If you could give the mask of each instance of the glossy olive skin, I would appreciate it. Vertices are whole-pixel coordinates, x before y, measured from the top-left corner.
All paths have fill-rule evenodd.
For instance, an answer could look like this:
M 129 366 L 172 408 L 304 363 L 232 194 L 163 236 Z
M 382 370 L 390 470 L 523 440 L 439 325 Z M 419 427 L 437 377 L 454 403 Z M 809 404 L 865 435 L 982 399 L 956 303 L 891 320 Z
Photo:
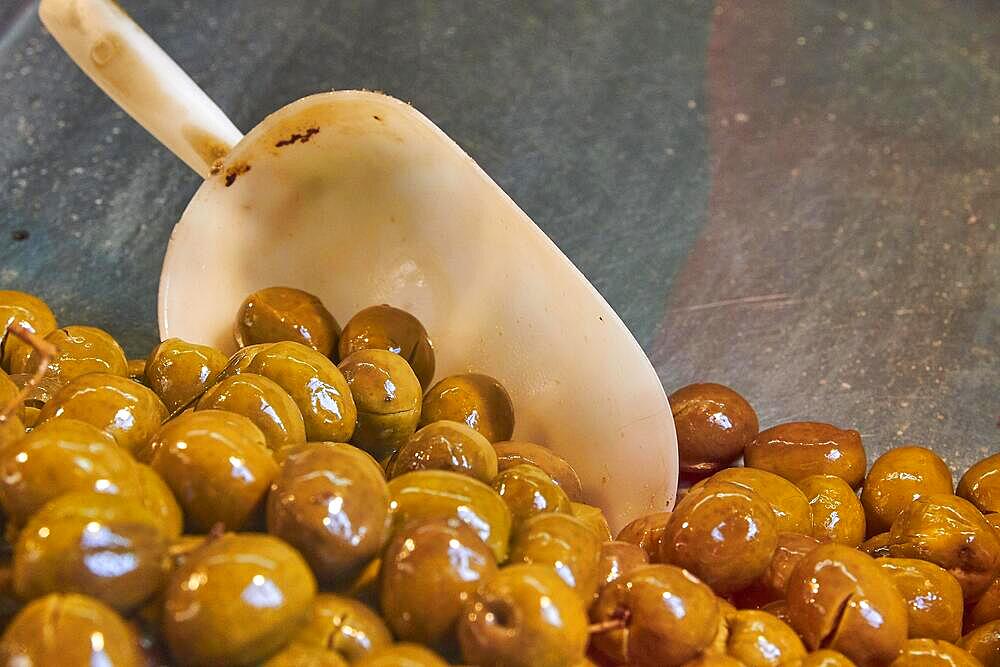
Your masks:
M 267 660 L 261 667 L 346 667 L 349 663 L 337 653 L 317 647 L 293 641 Z
M 603 512 L 600 508 L 583 503 L 571 502 L 571 514 L 582 521 L 590 527 L 603 543 L 613 539 L 608 522 Z
M 111 335 L 101 329 L 85 326 L 68 326 L 53 331 L 44 337 L 46 341 L 56 346 L 60 353 L 51 360 L 45 373 L 46 380 L 56 386 L 60 386 L 86 373 L 101 372 L 119 376 L 124 378 L 128 378 L 128 362 L 123 350 Z M 37 370 L 40 360 L 38 352 L 32 349 L 24 361 L 23 368 L 11 368 L 12 372 L 32 374 Z
M 481 433 L 492 443 L 510 440 L 514 427 L 514 414 L 512 402 L 506 390 L 496 379 L 483 374 L 467 373 L 444 378 L 429 389 L 423 399 L 420 426 L 440 420 L 462 421 Z
M 743 662 L 733 657 L 712 651 L 707 651 L 698 657 L 690 661 L 683 663 L 683 667 L 745 667 Z
M 305 442 L 305 428 L 301 413 L 295 403 L 284 389 L 272 380 L 263 376 L 251 373 L 243 373 L 225 379 L 209 389 L 197 402 L 195 410 L 221 410 L 243 415 L 256 425 L 264 434 L 268 447 L 276 453 L 284 448 Z
M 915 446 L 908 446 L 889 450 L 874 462 L 862 490 L 861 499 L 866 515 L 867 529 L 870 535 L 888 531 L 896 517 L 913 501 L 920 497 L 932 494 L 952 494 L 953 484 L 950 470 L 938 455 L 926 448 Z
M 494 577 L 482 584 L 470 598 L 457 626 L 457 634 L 464 662 L 477 665 L 502 665 L 510 667 L 561 667 L 582 660 L 587 643 L 587 618 L 584 604 L 576 593 L 548 567 L 528 564 L 517 564 L 502 568 Z
M 243 347 L 236 351 L 228 360 L 222 369 L 216 376 L 214 381 L 219 381 L 237 374 L 249 371 L 251 364 L 257 355 L 275 345 L 275 343 L 263 343 Z M 302 346 L 307 349 L 311 349 L 306 346 Z
M 25 358 L 32 348 L 13 336 L 4 338 L 8 326 L 17 323 L 43 338 L 56 328 L 56 318 L 46 303 L 34 295 L 14 290 L 0 290 L 0 343 L 2 343 L 2 358 L 0 358 L 0 368 L 10 371 L 12 358 L 16 357 Z
M 590 611 L 591 620 L 596 623 L 619 619 L 625 611 L 631 620 L 625 628 L 601 633 L 593 636 L 592 645 L 597 653 L 616 664 L 626 663 L 642 666 L 662 665 L 666 666 L 681 665 L 693 659 L 713 641 L 720 619 L 719 604 L 711 589 L 684 569 L 668 565 L 651 565 L 642 567 L 604 587 Z
M 377 463 L 366 453 L 349 445 L 338 443 L 311 443 L 292 450 L 282 463 L 281 470 L 274 481 L 266 504 L 268 532 L 286 540 L 300 551 L 321 582 L 335 583 L 356 575 L 365 564 L 376 556 L 388 534 L 391 518 L 389 512 L 389 490 Z
M 498 570 L 495 556 L 471 528 L 453 519 L 411 525 L 397 532 L 385 550 L 380 573 L 380 606 L 382 614 L 398 639 L 435 646 L 450 636 L 462 611 L 464 603 L 475 591 L 480 583 L 493 577 Z
M 582 502 L 584 497 L 581 480 L 570 464 L 546 447 L 534 443 L 519 441 L 503 441 L 493 443 L 498 459 L 498 473 L 519 464 L 532 464 L 542 469 L 564 490 L 571 501 Z
M 719 593 L 734 592 L 746 587 L 760 576 L 768 566 L 777 543 L 776 519 L 769 504 L 753 491 L 725 482 L 717 482 L 689 492 L 676 506 L 660 542 L 659 561 L 671 563 L 687 569 Z
M 984 514 L 1000 512 L 1000 452 L 981 460 L 969 468 L 961 478 L 957 489 L 956 494 L 970 501 Z
M 889 667 L 979 667 L 980 663 L 977 659 L 964 650 L 947 641 L 925 638 L 920 639 L 911 639 L 904 645 L 901 655 L 891 663 Z
M 633 520 L 620 530 L 615 539 L 635 544 L 644 550 L 652 563 L 658 562 L 660 551 L 660 543 L 672 513 L 664 511 L 647 514 Z
M 809 649 L 830 648 L 842 653 L 860 666 L 885 664 L 893 659 L 907 639 L 908 626 L 907 607 L 903 598 L 873 559 L 860 551 L 838 544 L 824 544 L 811 551 L 798 564 L 789 579 L 787 590 L 788 611 L 791 623 Z
M 681 474 L 702 476 L 711 474 L 727 466 L 741 456 L 745 447 L 757 436 L 759 427 L 757 414 L 749 403 L 736 391 L 724 385 L 712 383 L 690 384 L 677 390 L 669 396 L 677 437 Z
M 547 475 L 538 467 L 526 463 L 508 469 L 497 475 L 493 481 L 492 486 L 510 508 L 515 527 L 534 515 L 547 512 L 571 513 L 571 502 L 563 490 Z
M 18 386 L 9 377 L 3 370 L 0 370 L 0 410 L 4 409 L 9 404 L 18 396 L 19 390 Z M 25 416 L 23 403 L 12 413 L 23 421 Z
M 909 637 L 936 639 L 954 642 L 961 638 L 963 618 L 963 598 L 961 586 L 953 576 L 939 566 L 922 560 L 902 558 L 880 558 L 876 563 L 889 575 L 907 604 Z
M 857 548 L 866 538 L 866 520 L 863 506 L 852 488 L 842 478 L 831 475 L 811 475 L 799 481 L 798 485 L 807 497 L 812 511 L 812 533 L 815 537 Z
M 257 344 L 287 341 L 293 341 L 309 346 L 328 358 L 335 351 L 341 330 L 337 321 L 316 296 L 302 290 L 288 287 L 269 287 L 252 293 L 242 303 L 237 315 L 234 336 L 237 344 L 241 347 Z
M 728 468 L 717 473 L 701 484 L 716 482 L 728 482 L 755 492 L 769 503 L 775 515 L 778 531 L 808 534 L 812 531 L 812 514 L 809 502 L 802 490 L 788 480 L 767 471 L 751 468 Z
M 859 432 L 852 429 L 844 430 L 829 424 L 814 422 L 786 422 L 763 431 L 746 447 L 744 455 L 746 466 L 763 469 L 795 482 L 813 474 L 831 474 L 841 477 L 853 488 L 858 488 L 864 479 L 867 459 Z
M 170 488 L 183 511 L 189 532 L 206 533 L 218 522 L 230 530 L 238 530 L 247 525 L 261 508 L 271 483 L 278 473 L 278 466 L 266 444 L 263 433 L 243 415 L 216 410 L 185 413 L 164 425 L 151 441 L 148 448 L 137 454 L 137 458 L 149 464 Z
M 306 563 L 294 549 L 275 537 L 258 534 L 225 534 L 196 551 L 173 574 L 165 589 L 163 633 L 172 655 L 179 663 L 193 665 L 247 665 L 267 657 L 292 638 L 308 615 L 316 593 L 316 582 Z
M 153 349 L 146 360 L 144 372 L 145 382 L 161 399 L 171 414 L 185 406 L 207 389 L 216 377 L 227 364 L 227 359 L 221 352 L 212 347 L 190 343 L 178 338 L 171 338 L 162 342 Z
M 779 533 L 776 546 L 770 562 L 759 578 L 750 586 L 734 595 L 733 600 L 740 608 L 760 608 L 769 603 L 785 598 L 788 581 L 799 562 L 809 553 L 821 544 L 818 540 L 810 536 L 794 533 Z
M 162 562 L 167 553 L 168 539 L 157 518 L 145 509 L 138 500 L 97 493 L 76 493 L 61 496 L 46 505 L 31 518 L 19 535 L 14 551 L 13 570 L 15 592 L 23 599 L 31 599 L 55 592 L 69 592 L 89 595 L 124 613 L 134 608 L 152 595 L 162 586 L 164 574 Z
M 832 650 L 822 649 L 823 650 L 814 651 L 799 659 L 786 663 L 791 667 L 854 667 L 855 663 L 841 653 Z
M 965 623 L 966 628 L 973 628 L 995 620 L 1000 620 L 1000 574 L 993 579 L 985 592 L 966 610 Z
M 358 415 L 350 387 L 340 370 L 327 358 L 315 350 L 295 342 L 283 342 L 273 344 L 254 353 L 246 371 L 268 377 L 284 388 L 298 406 L 304 421 L 307 441 L 349 442 L 354 432 Z
M 145 444 L 156 432 L 167 417 L 166 407 L 152 390 L 125 377 L 104 373 L 89 373 L 67 382 L 42 408 L 38 416 L 38 424 L 57 418 L 69 418 L 87 422 L 110 434 L 120 446 L 129 451 L 134 451 Z
M 525 521 L 517 528 L 512 538 L 509 559 L 511 563 L 523 562 L 549 566 L 585 600 L 590 600 L 596 591 L 599 581 L 601 539 L 582 521 L 568 514 L 547 513 L 536 515 Z
M 598 566 L 598 591 L 595 596 L 599 594 L 600 589 L 605 585 L 628 575 L 637 568 L 649 564 L 648 556 L 642 548 L 632 543 L 621 541 L 607 541 L 600 546 L 600 558 Z
M 983 667 L 1000 667 L 1000 620 L 990 622 L 975 629 L 963 636 L 957 645 L 982 663 Z
M 512 524 L 511 513 L 506 503 L 492 488 L 467 476 L 448 471 L 425 470 L 408 473 L 392 479 L 388 483 L 394 527 L 397 529 L 413 521 L 455 518 L 469 525 L 491 549 L 499 562 L 506 560 Z
M 182 533 L 184 518 L 180 507 L 173 493 L 162 478 L 148 465 L 136 463 L 140 488 L 140 501 L 144 508 L 156 517 L 163 532 L 169 539 L 174 540 L 178 539 Z
M 79 594 L 51 594 L 31 602 L 15 617 L 0 639 L 0 665 L 100 665 L 104 667 L 139 667 L 142 663 L 137 637 L 122 618 L 109 607 L 97 600 Z
M 435 368 L 435 358 L 433 346 L 426 330 L 417 318 L 404 310 L 384 304 L 366 308 L 354 315 L 345 326 L 338 344 L 339 358 L 344 359 L 358 350 L 371 348 L 386 350 L 397 354 L 407 361 L 420 381 L 422 388 L 426 389 L 432 381 Z
M 955 576 L 961 586 L 966 601 L 974 600 L 985 591 L 1000 568 L 1000 539 L 975 506 L 958 496 L 935 494 L 922 497 L 909 505 L 896 519 L 891 527 L 888 550 L 891 556 L 898 558 L 917 558 L 937 564 Z
M 439 656 L 425 647 L 411 643 L 398 643 L 378 650 L 355 664 L 359 667 L 447 667 L 448 663 Z
M 128 359 L 128 378 L 138 383 L 145 385 L 146 382 L 145 377 L 146 359 Z
M 429 424 L 416 431 L 392 456 L 386 468 L 387 476 L 391 478 L 411 471 L 426 469 L 442 469 L 465 474 L 489 484 L 498 473 L 497 454 L 492 445 L 484 436 L 463 423 L 445 420 Z
M 13 527 L 21 527 L 28 518 L 48 502 L 63 494 L 78 491 L 93 491 L 137 498 L 141 497 L 141 486 L 135 464 L 127 452 L 116 444 L 111 436 L 89 424 L 71 419 L 57 419 L 40 426 L 17 441 L 14 445 L 0 449 L 0 504 Z
M 858 546 L 858 549 L 875 558 L 887 557 L 891 556 L 889 549 L 891 540 L 889 531 L 875 535 Z
M 807 652 L 802 642 L 793 629 L 773 615 L 766 612 L 754 610 L 742 610 L 737 612 L 728 620 L 729 634 L 727 640 L 727 653 L 750 667 L 760 667 L 783 664 L 804 657 Z
M 296 642 L 321 648 L 339 654 L 349 663 L 355 663 L 371 653 L 392 643 L 392 636 L 387 626 L 377 613 L 356 599 L 327 593 L 320 593 L 315 598 L 310 613 L 295 638 Z

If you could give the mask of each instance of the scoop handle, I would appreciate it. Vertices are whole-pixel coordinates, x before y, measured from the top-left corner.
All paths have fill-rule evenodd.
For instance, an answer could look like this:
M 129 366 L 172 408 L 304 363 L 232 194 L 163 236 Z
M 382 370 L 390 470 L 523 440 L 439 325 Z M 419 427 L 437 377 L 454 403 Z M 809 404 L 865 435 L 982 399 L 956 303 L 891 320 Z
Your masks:
M 216 161 L 225 156 L 242 137 L 242 133 L 204 92 L 113 0 L 42 0 L 38 11 L 42 22 L 64 50 L 88 76 L 127 113 L 144 127 L 168 149 L 204 178 L 209 176 Z

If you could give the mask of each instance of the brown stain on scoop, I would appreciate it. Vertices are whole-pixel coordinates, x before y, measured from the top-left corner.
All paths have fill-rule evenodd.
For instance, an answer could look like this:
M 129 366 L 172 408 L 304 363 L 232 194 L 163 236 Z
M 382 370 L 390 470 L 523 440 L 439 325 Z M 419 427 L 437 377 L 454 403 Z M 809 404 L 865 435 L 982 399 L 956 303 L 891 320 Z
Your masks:
M 307 143 L 313 135 L 320 133 L 320 127 L 310 127 L 301 133 L 295 132 L 287 139 L 280 140 L 275 143 L 275 147 L 279 148 L 297 143 Z
M 225 186 L 229 187 L 233 185 L 238 177 L 246 172 L 250 171 L 251 167 L 249 164 L 241 162 L 233 165 L 226 169 L 225 176 Z
M 228 154 L 230 146 L 213 134 L 193 125 L 184 124 L 181 131 L 184 138 L 200 157 L 208 164 L 213 165 Z

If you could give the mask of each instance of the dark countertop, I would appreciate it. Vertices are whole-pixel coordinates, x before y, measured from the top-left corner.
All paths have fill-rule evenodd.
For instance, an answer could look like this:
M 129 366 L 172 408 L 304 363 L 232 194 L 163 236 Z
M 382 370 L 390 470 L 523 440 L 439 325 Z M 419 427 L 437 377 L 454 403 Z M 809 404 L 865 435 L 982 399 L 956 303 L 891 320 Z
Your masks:
M 595 283 L 650 353 L 668 390 L 695 380 L 732 384 L 755 404 L 764 426 L 791 419 L 817 419 L 860 429 L 872 453 L 909 441 L 932 446 L 958 469 L 1000 446 L 1000 5 L 990 0 L 727 1 L 555 2 L 520 1 L 508 3 L 264 0 L 225 3 L 124 0 L 125 7 L 245 131 L 270 111 L 307 93 L 333 88 L 374 88 L 411 101 L 469 152 Z M 160 263 L 171 229 L 200 180 L 115 107 L 61 52 L 39 25 L 34 3 L 17 0 L 0 11 L 0 287 L 34 291 L 50 302 L 62 322 L 101 325 L 116 334 L 133 356 L 144 355 L 156 341 L 155 298 Z

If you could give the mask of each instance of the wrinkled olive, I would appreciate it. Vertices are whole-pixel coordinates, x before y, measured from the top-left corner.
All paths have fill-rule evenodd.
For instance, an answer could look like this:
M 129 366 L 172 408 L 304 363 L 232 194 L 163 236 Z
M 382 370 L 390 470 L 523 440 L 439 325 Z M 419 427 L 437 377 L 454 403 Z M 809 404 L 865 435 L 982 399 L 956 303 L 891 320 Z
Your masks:
M 712 383 L 686 385 L 672 393 L 669 398 L 676 430 L 681 472 L 692 475 L 709 475 L 725 467 L 742 455 L 745 447 L 757 436 L 759 427 L 757 413 L 739 393 L 724 385 Z
M 908 446 L 889 450 L 874 462 L 862 490 L 861 499 L 866 515 L 867 529 L 870 535 L 888 531 L 896 517 L 912 502 L 918 498 L 932 494 L 951 494 L 953 487 L 951 472 L 940 457 L 928 449 L 916 446 Z
M 426 389 L 434 377 L 435 359 L 433 347 L 426 330 L 417 318 L 404 310 L 383 304 L 366 308 L 354 315 L 345 326 L 338 344 L 339 356 L 342 359 L 361 349 L 383 349 L 400 355 L 407 361 L 420 381 L 422 387 Z
M 481 433 L 491 442 L 507 441 L 511 438 L 514 427 L 514 413 L 510 397 L 505 388 L 495 379 L 484 374 L 469 373 L 447 377 L 435 384 L 427 393 L 423 400 L 420 426 L 440 420 L 462 421 Z
M 338 653 L 349 663 L 355 663 L 374 651 L 391 644 L 392 638 L 389 630 L 380 616 L 367 606 L 356 599 L 325 593 L 316 596 L 310 613 L 295 638 L 296 642 Z
M 859 487 L 865 475 L 867 459 L 859 432 L 855 430 L 844 430 L 828 424 L 816 422 L 788 422 L 763 431 L 746 447 L 744 457 L 747 467 L 760 468 L 777 474 L 793 482 L 814 474 L 831 474 L 841 477 L 853 488 Z
M 337 321 L 316 296 L 299 289 L 288 287 L 271 287 L 255 291 L 245 299 L 238 312 L 234 333 L 237 344 L 241 347 L 257 344 L 292 341 L 307 345 L 328 358 L 335 350 L 341 330 Z
M 570 464 L 547 448 L 530 442 L 511 441 L 494 442 L 494 448 L 498 458 L 498 473 L 514 466 L 525 463 L 535 465 L 544 471 L 564 490 L 571 501 L 580 502 L 584 500 L 581 480 Z
M 937 565 L 921 560 L 905 558 L 882 558 L 875 561 L 892 580 L 907 604 L 909 637 L 936 639 L 955 642 L 961 637 L 963 617 L 963 596 L 961 587 L 955 577 Z
M 866 525 L 864 509 L 853 489 L 842 478 L 832 475 L 813 475 L 802 479 L 797 483 L 808 499 L 812 512 L 812 534 L 816 537 L 857 548 L 865 539 Z
M 386 468 L 387 476 L 391 478 L 411 471 L 427 469 L 449 470 L 468 475 L 489 484 L 498 473 L 497 455 L 492 444 L 481 434 L 463 423 L 445 420 L 428 424 L 414 433 L 391 458 Z
M 153 349 L 146 360 L 144 374 L 145 382 L 161 399 L 171 414 L 188 404 L 208 388 L 227 363 L 226 357 L 220 352 L 212 347 L 190 343 L 178 338 L 171 338 L 162 342 Z

